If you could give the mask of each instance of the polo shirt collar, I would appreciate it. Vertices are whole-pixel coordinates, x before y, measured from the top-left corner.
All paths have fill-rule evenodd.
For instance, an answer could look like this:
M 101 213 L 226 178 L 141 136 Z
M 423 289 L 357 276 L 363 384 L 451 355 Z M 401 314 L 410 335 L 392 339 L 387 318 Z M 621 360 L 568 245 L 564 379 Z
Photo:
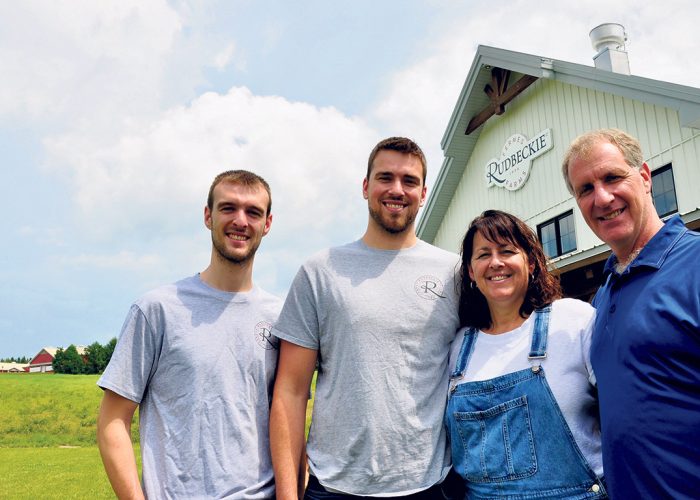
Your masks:
M 665 222 L 664 225 L 643 248 L 639 254 L 624 272 L 628 272 L 633 268 L 645 266 L 657 269 L 660 268 L 668 253 L 679 237 L 688 230 L 679 215 L 676 214 Z M 612 253 L 606 262 L 604 269 L 604 275 L 614 272 L 614 267 L 617 262 L 617 257 Z

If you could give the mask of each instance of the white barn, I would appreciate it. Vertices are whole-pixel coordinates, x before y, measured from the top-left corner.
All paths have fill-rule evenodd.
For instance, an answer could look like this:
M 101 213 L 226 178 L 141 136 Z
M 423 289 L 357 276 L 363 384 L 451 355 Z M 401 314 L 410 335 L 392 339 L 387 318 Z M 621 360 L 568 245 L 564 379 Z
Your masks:
M 700 116 L 700 89 L 630 75 L 623 38 L 613 37 L 613 44 L 607 39 L 594 59 L 597 67 L 593 67 L 485 46 L 479 47 L 442 140 L 442 147 L 445 158 L 418 225 L 418 234 L 421 239 L 451 251 L 458 251 L 468 223 L 487 208 L 501 209 L 517 215 L 537 231 L 554 268 L 560 271 L 566 295 L 588 299 L 600 283 L 603 265 L 611 250 L 588 229 L 562 179 L 561 160 L 570 142 L 581 133 L 598 128 L 617 127 L 640 139 L 646 161 L 653 172 L 653 193 L 657 210 L 663 218 L 679 212 L 688 227 L 695 229 L 700 225 Z M 604 25 L 606 30 L 621 30 L 620 25 Z

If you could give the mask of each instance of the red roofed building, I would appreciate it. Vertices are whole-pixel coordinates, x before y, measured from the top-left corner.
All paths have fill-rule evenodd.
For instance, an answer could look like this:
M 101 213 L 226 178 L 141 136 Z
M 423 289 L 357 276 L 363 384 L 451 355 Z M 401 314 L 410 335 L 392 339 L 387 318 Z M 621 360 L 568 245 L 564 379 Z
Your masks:
M 29 364 L 29 373 L 42 372 L 52 372 L 53 368 L 52 363 L 56 354 L 57 348 L 53 347 L 44 347 L 34 357 Z
M 44 347 L 34 357 L 30 362 L 28 371 L 31 373 L 53 372 L 53 368 L 52 364 L 58 348 L 52 347 Z M 85 355 L 85 346 L 76 346 L 77 351 L 81 356 Z

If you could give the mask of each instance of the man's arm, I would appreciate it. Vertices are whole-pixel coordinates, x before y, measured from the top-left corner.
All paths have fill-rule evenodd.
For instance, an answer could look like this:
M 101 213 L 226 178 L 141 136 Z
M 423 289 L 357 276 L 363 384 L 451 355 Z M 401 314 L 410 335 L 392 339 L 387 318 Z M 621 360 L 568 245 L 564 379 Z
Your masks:
M 133 447 L 131 440 L 131 422 L 138 404 L 117 394 L 105 388 L 97 423 L 97 440 L 106 472 L 116 496 L 120 499 L 143 499 L 144 495 L 140 484 Z
M 317 358 L 317 351 L 280 340 L 280 354 L 273 396 L 270 419 L 270 445 L 278 500 L 297 500 L 305 485 L 300 481 L 301 469 L 301 461 L 304 454 L 304 429 L 309 390 Z

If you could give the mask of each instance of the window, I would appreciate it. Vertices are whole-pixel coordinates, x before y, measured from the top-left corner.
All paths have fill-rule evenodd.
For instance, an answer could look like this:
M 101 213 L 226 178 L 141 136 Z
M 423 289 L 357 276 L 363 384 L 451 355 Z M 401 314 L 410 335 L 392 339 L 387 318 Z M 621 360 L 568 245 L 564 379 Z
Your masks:
M 675 185 L 673 177 L 672 165 L 669 164 L 652 172 L 652 194 L 653 200 L 657 213 L 661 218 L 674 213 L 678 210 L 675 190 Z
M 538 236 L 543 247 L 546 256 L 550 258 L 557 257 L 566 253 L 576 250 L 576 237 L 574 224 L 573 211 L 569 211 L 537 226 Z

